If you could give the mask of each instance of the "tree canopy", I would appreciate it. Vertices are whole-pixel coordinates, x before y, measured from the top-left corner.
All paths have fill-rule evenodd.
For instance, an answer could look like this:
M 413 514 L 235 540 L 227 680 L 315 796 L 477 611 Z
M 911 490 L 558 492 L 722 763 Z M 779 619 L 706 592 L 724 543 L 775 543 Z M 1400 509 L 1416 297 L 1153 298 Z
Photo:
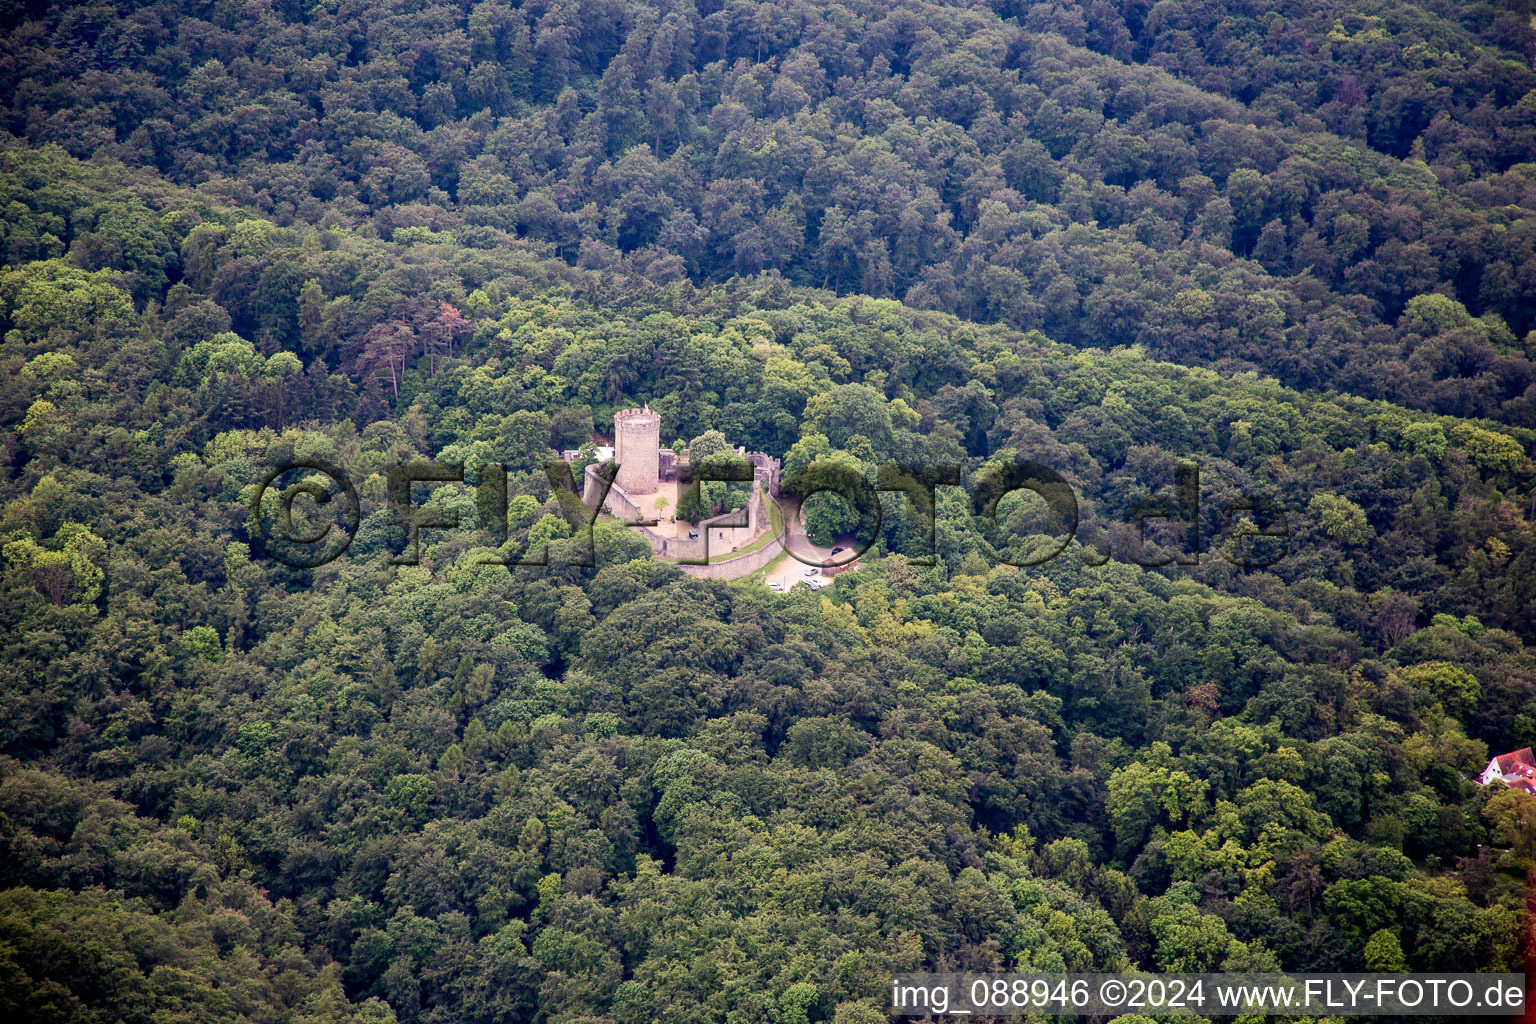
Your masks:
M 905 971 L 1517 970 L 1529 930 L 1524 879 L 1536 863 L 1536 797 L 1471 781 L 1490 756 L 1536 743 L 1536 334 L 1536 106 L 1526 12 L 1489 4 L 902 4 L 370 3 L 207 5 L 5 5 L 0 94 L 9 136 L 0 155 L 0 902 L 0 1008 L 16 1019 L 601 1023 L 883 1020 L 888 976 Z M 788 499 L 840 481 L 872 503 L 808 502 L 811 539 L 869 542 L 862 566 L 816 593 L 689 577 L 620 522 L 583 523 L 546 465 L 561 450 L 595 463 L 614 412 L 644 401 L 699 468 L 737 461 L 737 446 L 781 458 Z M 1020 464 L 1073 494 L 1070 535 L 1018 486 L 978 522 L 976 494 Z M 351 541 L 323 565 L 286 565 L 264 533 L 286 504 L 297 530 Z M 390 472 L 415 461 L 439 471 L 410 488 L 421 557 L 407 565 Z M 746 490 L 715 480 L 673 511 L 690 521 L 740 503 Z M 1023 568 L 996 556 L 1047 543 L 1061 553 Z M 326 466 L 347 474 L 359 504 L 327 497 Z

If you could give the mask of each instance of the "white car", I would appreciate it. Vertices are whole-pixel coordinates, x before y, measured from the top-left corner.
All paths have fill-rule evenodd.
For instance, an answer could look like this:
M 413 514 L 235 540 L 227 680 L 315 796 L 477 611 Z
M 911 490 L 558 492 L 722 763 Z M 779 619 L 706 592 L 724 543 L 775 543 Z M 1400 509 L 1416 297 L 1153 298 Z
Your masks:
M 803 575 L 807 577 L 813 577 L 819 575 L 820 571 L 817 567 L 809 567 L 804 571 Z
M 826 581 L 815 579 L 808 579 L 804 581 L 807 587 L 814 591 L 818 591 L 828 585 Z
M 770 581 L 767 585 L 771 591 L 779 592 L 783 592 L 784 588 L 782 584 L 776 580 L 774 581 Z

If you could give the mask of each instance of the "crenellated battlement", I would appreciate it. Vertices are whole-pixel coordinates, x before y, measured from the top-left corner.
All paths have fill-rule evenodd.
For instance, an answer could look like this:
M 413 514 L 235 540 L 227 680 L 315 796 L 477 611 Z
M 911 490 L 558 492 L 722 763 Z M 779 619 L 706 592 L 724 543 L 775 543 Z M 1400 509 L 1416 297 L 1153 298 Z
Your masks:
M 652 411 L 647 408 L 632 408 L 619 410 L 615 414 L 615 423 L 632 420 L 648 422 L 653 421 L 659 422 L 661 418 L 659 413 Z

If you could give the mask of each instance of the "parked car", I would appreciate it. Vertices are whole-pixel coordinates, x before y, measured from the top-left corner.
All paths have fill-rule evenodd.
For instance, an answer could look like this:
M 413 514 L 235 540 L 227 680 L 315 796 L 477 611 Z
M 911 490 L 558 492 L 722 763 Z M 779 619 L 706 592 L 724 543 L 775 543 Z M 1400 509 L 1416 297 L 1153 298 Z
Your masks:
M 803 575 L 808 577 L 817 576 L 820 572 L 819 568 L 813 567 L 809 567 L 804 571 Z
M 835 555 L 845 550 L 843 546 L 834 546 L 831 550 L 831 554 Z
M 804 581 L 809 588 L 814 591 L 818 591 L 828 585 L 828 582 L 818 579 L 808 579 Z
M 768 582 L 768 589 L 777 592 L 783 592 L 784 588 L 782 584 L 776 580 Z

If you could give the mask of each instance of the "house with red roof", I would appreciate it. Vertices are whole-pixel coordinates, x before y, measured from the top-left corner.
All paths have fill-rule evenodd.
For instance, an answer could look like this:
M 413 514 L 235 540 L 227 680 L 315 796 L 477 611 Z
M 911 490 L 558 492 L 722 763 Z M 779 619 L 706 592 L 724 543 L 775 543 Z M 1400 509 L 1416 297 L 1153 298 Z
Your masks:
M 1515 751 L 1493 757 L 1478 778 L 1479 784 L 1488 785 L 1495 781 L 1501 781 L 1513 788 L 1536 794 L 1536 760 L 1529 746 Z

